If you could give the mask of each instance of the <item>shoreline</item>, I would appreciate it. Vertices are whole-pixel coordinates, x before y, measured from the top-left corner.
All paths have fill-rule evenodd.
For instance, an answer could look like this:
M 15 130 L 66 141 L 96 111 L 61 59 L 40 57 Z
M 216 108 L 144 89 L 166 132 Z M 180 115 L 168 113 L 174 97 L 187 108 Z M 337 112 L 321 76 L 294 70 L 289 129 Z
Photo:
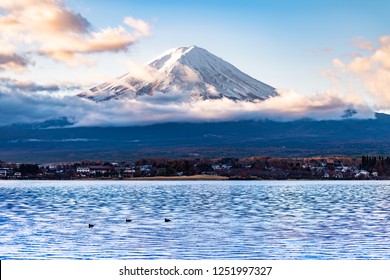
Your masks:
M 215 175 L 193 175 L 191 176 L 164 176 L 146 177 L 112 178 L 71 178 L 67 179 L 45 178 L 46 179 L 38 178 L 7 178 L 9 179 L 0 178 L 0 181 L 321 181 L 325 182 L 338 181 L 389 181 L 390 178 L 363 179 L 349 178 L 342 178 L 344 179 L 336 178 L 332 179 L 318 178 L 303 178 L 299 179 L 293 178 L 280 179 L 260 178 L 235 178 L 223 176 Z
M 88 181 L 104 181 L 108 180 L 115 181 L 203 181 L 209 180 L 214 181 L 222 181 L 229 180 L 229 177 L 214 175 L 194 175 L 192 176 L 159 176 L 149 177 L 145 176 L 139 177 L 117 178 L 77 178 L 69 179 L 69 181 L 73 180 Z
M 119 179 L 119 180 L 130 181 L 146 180 L 157 181 L 171 181 L 173 180 L 184 181 L 195 180 L 193 181 L 200 180 L 209 180 L 220 181 L 229 180 L 229 177 L 214 175 L 195 175 L 191 176 L 165 176 L 145 177 L 136 177 Z

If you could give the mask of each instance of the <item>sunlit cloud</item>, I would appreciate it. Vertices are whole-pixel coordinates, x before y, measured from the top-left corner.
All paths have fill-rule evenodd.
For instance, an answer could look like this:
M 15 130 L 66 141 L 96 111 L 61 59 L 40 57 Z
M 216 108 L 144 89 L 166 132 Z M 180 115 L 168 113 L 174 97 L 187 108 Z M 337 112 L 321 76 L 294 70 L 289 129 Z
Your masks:
M 87 33 L 90 26 L 88 20 L 81 15 L 76 13 L 64 6 L 64 1 L 54 0 L 0 0 L 0 7 L 7 11 L 4 16 L 0 18 L 0 25 L 15 30 L 27 30 L 31 33 L 37 33 L 41 32 L 46 33 L 64 32 Z
M 373 46 L 372 42 L 369 41 L 361 37 L 357 37 L 353 39 L 353 45 L 357 48 L 363 50 L 372 51 L 374 50 L 374 46 Z
M 149 24 L 142 20 L 133 18 L 131 17 L 127 17 L 124 19 L 124 23 L 138 32 L 138 36 L 146 36 L 150 34 L 150 28 Z
M 123 24 L 115 27 L 109 27 L 99 30 L 95 30 L 90 22 L 84 17 L 65 6 L 65 2 L 58 0 L 0 0 L 0 9 L 4 10 L 0 17 L 0 39 L 13 45 L 19 56 L 37 54 L 48 57 L 57 61 L 64 62 L 70 65 L 77 65 L 78 63 L 91 64 L 91 60 L 83 57 L 86 54 L 94 53 L 126 51 L 129 47 L 143 37 L 149 35 L 149 25 L 145 21 L 128 17 L 123 20 Z M 18 63 L 21 67 L 25 67 L 27 64 Z
M 371 43 L 367 41 L 363 41 L 358 47 L 369 52 L 364 54 L 356 54 L 350 61 L 344 62 L 339 59 L 333 59 L 333 65 L 340 71 L 339 75 L 346 77 L 346 81 L 351 78 L 358 82 L 364 90 L 358 93 L 366 98 L 367 102 L 371 104 L 375 110 L 390 110 L 390 36 L 382 36 L 379 40 L 380 46 L 376 47 Z
M 0 53 L 0 71 L 10 70 L 18 72 L 24 70 L 30 62 L 25 56 L 16 54 L 17 53 L 1 53 L 1 50 Z

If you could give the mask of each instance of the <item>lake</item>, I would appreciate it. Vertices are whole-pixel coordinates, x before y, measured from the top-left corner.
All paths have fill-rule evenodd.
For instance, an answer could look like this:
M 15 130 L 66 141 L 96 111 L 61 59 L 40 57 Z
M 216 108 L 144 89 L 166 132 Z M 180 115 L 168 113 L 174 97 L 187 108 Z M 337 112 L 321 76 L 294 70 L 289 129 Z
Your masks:
M 283 260 L 320 259 L 390 259 L 390 181 L 385 181 L 0 181 L 0 259 L 202 259 L 279 259 Z M 165 217 L 172 222 L 164 222 Z M 95 227 L 89 228 L 90 223 Z

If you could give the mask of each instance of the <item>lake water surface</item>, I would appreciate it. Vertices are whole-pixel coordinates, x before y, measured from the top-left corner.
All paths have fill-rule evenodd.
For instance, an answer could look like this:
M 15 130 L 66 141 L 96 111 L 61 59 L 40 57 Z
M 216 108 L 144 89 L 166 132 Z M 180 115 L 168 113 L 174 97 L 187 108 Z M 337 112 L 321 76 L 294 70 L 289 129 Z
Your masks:
M 318 181 L 134 181 L 0 181 L 0 259 L 283 259 L 390 259 L 390 181 L 334 181 L 330 182 Z M 172 222 L 163 222 L 168 217 Z M 133 220 L 126 224 L 126 218 Z M 89 223 L 94 224 L 93 228 L 88 227 Z

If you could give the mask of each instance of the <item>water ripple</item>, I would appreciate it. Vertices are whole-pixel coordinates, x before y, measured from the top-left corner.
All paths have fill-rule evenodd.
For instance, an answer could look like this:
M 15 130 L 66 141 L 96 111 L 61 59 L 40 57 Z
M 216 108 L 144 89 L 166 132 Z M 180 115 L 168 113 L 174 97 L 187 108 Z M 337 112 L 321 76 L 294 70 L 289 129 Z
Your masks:
M 390 182 L 306 182 L 302 181 L 290 182 L 168 182 L 46 181 L 0 181 L 0 259 L 7 259 L 390 259 Z M 164 222 L 164 218 L 172 219 L 169 223 Z M 126 224 L 127 217 L 133 220 Z M 89 223 L 94 224 L 93 228 L 88 227 Z

